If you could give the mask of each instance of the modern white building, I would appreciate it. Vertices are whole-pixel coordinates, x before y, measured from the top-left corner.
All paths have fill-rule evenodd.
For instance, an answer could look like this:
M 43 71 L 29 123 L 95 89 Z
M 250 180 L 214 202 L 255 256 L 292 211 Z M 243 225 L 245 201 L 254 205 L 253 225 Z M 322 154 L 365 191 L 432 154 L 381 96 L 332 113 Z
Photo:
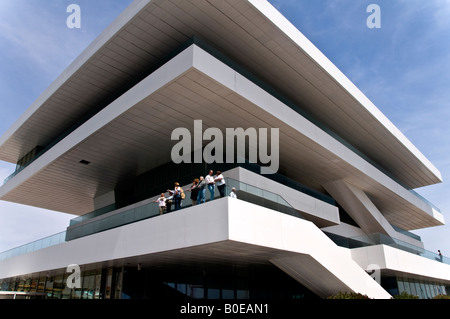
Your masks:
M 275 299 L 326 298 L 341 291 L 357 293 L 384 300 L 405 291 L 425 299 L 450 292 L 450 260 L 427 252 L 421 239 L 409 231 L 445 224 L 442 213 L 412 189 L 443 182 L 439 171 L 324 55 L 266 0 L 136 0 L 56 79 L 0 139 L 0 160 L 18 164 L 16 170 L 0 188 L 0 199 L 76 215 L 65 232 L 0 254 L 0 290 L 6 295 L 29 295 L 51 298 L 137 299 L 158 297 L 183 299 Z M 207 175 L 210 170 L 221 171 L 226 181 L 226 196 L 235 186 L 238 198 L 220 197 L 216 186 L 214 200 L 206 189 L 206 202 L 192 206 L 189 189 L 194 178 Z M 155 200 L 177 182 L 186 192 L 181 208 L 160 215 Z M 180 142 L 172 134 L 178 127 L 192 134 L 191 160 L 178 163 L 172 152 Z M 247 132 L 245 153 L 238 150 L 239 134 L 234 148 L 227 147 L 228 128 Z M 276 172 L 262 175 L 260 169 L 268 167 L 268 154 Z M 212 128 L 224 133 L 223 141 L 208 135 Z M 212 145 L 215 162 L 206 159 Z M 252 139 L 253 127 L 261 144 Z

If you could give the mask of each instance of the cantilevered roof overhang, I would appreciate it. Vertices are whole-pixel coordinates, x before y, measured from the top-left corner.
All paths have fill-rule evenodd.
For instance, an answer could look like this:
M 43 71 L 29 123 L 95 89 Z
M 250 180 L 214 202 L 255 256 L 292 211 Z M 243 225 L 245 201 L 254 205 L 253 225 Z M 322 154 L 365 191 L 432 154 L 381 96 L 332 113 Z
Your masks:
M 232 60 L 244 67 L 257 78 L 262 80 L 314 118 L 328 131 L 333 132 L 371 160 L 407 188 L 414 188 L 441 182 L 441 174 L 410 141 L 315 47 L 298 30 L 267 2 L 262 0 L 136 0 L 71 64 L 0 139 L 0 159 L 14 163 L 37 145 L 49 146 L 59 137 L 69 132 L 73 126 L 91 116 L 91 112 L 109 104 L 124 92 L 145 70 L 152 69 L 188 39 L 195 36 L 201 37 Z
M 140 174 L 171 161 L 171 150 L 178 141 L 171 141 L 172 130 L 182 127 L 194 133 L 194 120 L 201 119 L 205 128 L 218 127 L 223 133 L 229 127 L 279 128 L 280 172 L 317 189 L 329 181 L 345 179 L 371 195 L 390 223 L 407 230 L 434 226 L 443 224 L 442 215 L 310 121 L 218 59 L 196 45 L 192 44 L 86 122 L 20 172 L 0 188 L 0 199 L 80 215 L 93 210 L 93 198 L 113 190 L 120 181 Z M 80 164 L 81 160 L 89 161 L 89 165 Z

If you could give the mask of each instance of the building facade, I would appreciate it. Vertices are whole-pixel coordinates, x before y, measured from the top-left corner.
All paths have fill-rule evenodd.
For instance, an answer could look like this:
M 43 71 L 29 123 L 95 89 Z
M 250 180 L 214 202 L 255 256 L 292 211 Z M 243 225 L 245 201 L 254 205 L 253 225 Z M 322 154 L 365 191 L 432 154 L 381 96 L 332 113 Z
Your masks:
M 424 299 L 449 293 L 450 267 L 448 258 L 427 253 L 420 238 L 409 231 L 445 224 L 442 213 L 412 189 L 443 182 L 439 171 L 340 71 L 268 2 L 259 0 L 208 1 L 160 0 L 136 0 L 81 54 L 0 139 L 0 159 L 17 164 L 17 169 L 0 188 L 0 199 L 76 215 L 64 232 L 0 254 L 0 283 L 3 296 L 67 299 L 274 299 L 285 300 L 325 298 L 340 292 L 360 293 L 376 299 L 388 299 L 405 291 Z M 223 195 L 217 185 L 205 187 L 205 202 L 191 201 L 193 179 L 207 176 L 220 170 L 225 182 Z M 162 195 L 169 197 L 177 182 L 186 194 L 180 205 L 160 214 L 156 199 Z M 237 198 L 229 196 L 234 187 Z

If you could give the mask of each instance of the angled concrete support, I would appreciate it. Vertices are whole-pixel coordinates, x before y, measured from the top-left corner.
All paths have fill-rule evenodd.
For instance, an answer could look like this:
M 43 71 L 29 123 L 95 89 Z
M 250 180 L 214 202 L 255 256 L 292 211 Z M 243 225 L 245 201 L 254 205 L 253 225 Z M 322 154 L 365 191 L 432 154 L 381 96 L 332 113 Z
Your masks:
M 358 265 L 352 259 L 347 256 L 337 259 L 325 259 L 319 254 L 315 256 L 306 254 L 298 254 L 294 256 L 272 259 L 269 261 L 323 299 L 340 292 L 352 292 L 364 294 L 370 298 L 379 299 L 389 299 L 392 297 L 383 288 Z M 328 247 L 327 251 L 334 248 Z M 336 247 L 333 249 L 337 250 L 340 248 Z M 322 251 L 322 254 L 326 253 Z
M 370 199 L 365 192 L 343 180 L 339 180 L 322 185 L 326 190 L 345 210 L 366 234 L 382 234 L 422 248 L 424 243 L 396 231 Z

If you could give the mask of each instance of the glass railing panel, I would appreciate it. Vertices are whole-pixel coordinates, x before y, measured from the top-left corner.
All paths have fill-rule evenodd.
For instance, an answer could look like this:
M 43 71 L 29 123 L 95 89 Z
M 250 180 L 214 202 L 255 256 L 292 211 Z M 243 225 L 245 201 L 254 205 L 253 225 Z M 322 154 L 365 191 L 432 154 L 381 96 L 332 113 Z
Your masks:
M 0 254 L 0 260 L 3 260 L 15 257 L 24 254 L 29 253 L 41 249 L 49 247 L 53 245 L 59 244 L 65 241 L 65 230 L 64 232 L 58 233 L 38 240 L 6 251 L 1 253 Z
M 421 253 L 422 256 L 430 259 L 448 264 L 450 264 L 450 258 L 444 256 L 437 253 L 436 253 L 429 251 L 426 250 Z
M 229 178 L 228 177 L 226 185 L 230 188 L 233 186 L 238 190 L 245 192 L 247 192 L 247 185 L 231 179 Z
M 125 215 L 124 213 L 124 218 L 123 220 L 124 224 L 128 224 L 133 222 L 138 219 L 139 219 L 136 215 L 135 210 L 131 209 Z
M 47 238 L 42 239 L 42 244 L 41 248 L 45 248 L 50 246 L 51 244 L 51 237 L 47 237 Z
M 31 244 L 26 244 L 28 245 L 24 245 L 20 251 L 22 255 L 23 254 L 28 253 L 32 251 L 30 248 L 31 246 Z
M 263 195 L 263 190 L 258 188 L 251 185 L 247 185 L 247 192 L 262 198 L 264 198 Z
M 95 210 L 91 212 L 78 217 L 74 218 L 70 221 L 70 226 L 72 226 L 84 221 L 87 220 L 94 218 L 113 211 L 117 209 L 115 204 L 112 204 L 105 207 Z
M 42 248 L 42 240 L 40 240 L 35 242 L 31 244 L 30 244 L 27 250 L 29 251 L 33 251 L 38 250 Z
M 415 254 L 428 259 L 445 263 L 450 265 L 450 258 L 428 251 L 421 247 L 416 246 L 412 244 L 393 238 L 383 234 L 371 234 L 367 235 L 348 238 L 333 234 L 324 232 L 336 245 L 347 248 L 357 248 L 375 245 L 381 245 L 381 244 L 396 248 L 410 253 Z
M 66 240 L 71 240 L 88 235 L 115 228 L 124 225 L 142 220 L 159 215 L 159 209 L 157 204 L 151 202 L 138 207 L 131 208 L 118 213 L 113 214 L 100 219 L 77 226 L 70 228 L 67 233 Z
M 280 202 L 280 196 L 274 193 L 263 190 L 262 193 L 262 197 L 270 201 L 272 201 L 278 203 Z
M 396 231 L 419 241 L 421 241 L 421 237 L 411 232 L 404 230 L 401 228 L 397 226 L 393 225 L 391 225 Z
M 440 208 L 439 208 L 431 202 L 414 190 L 412 189 L 408 189 L 408 191 L 427 204 L 431 207 L 435 209 L 437 211 L 441 213 L 441 212 Z
M 258 187 L 239 181 L 235 180 L 231 178 L 226 178 L 227 191 L 228 193 L 231 191 L 232 187 L 236 188 L 239 199 L 250 202 L 254 204 L 266 207 L 280 212 L 286 214 L 300 218 L 303 218 L 300 213 L 296 210 L 280 195 L 270 191 L 262 189 Z

